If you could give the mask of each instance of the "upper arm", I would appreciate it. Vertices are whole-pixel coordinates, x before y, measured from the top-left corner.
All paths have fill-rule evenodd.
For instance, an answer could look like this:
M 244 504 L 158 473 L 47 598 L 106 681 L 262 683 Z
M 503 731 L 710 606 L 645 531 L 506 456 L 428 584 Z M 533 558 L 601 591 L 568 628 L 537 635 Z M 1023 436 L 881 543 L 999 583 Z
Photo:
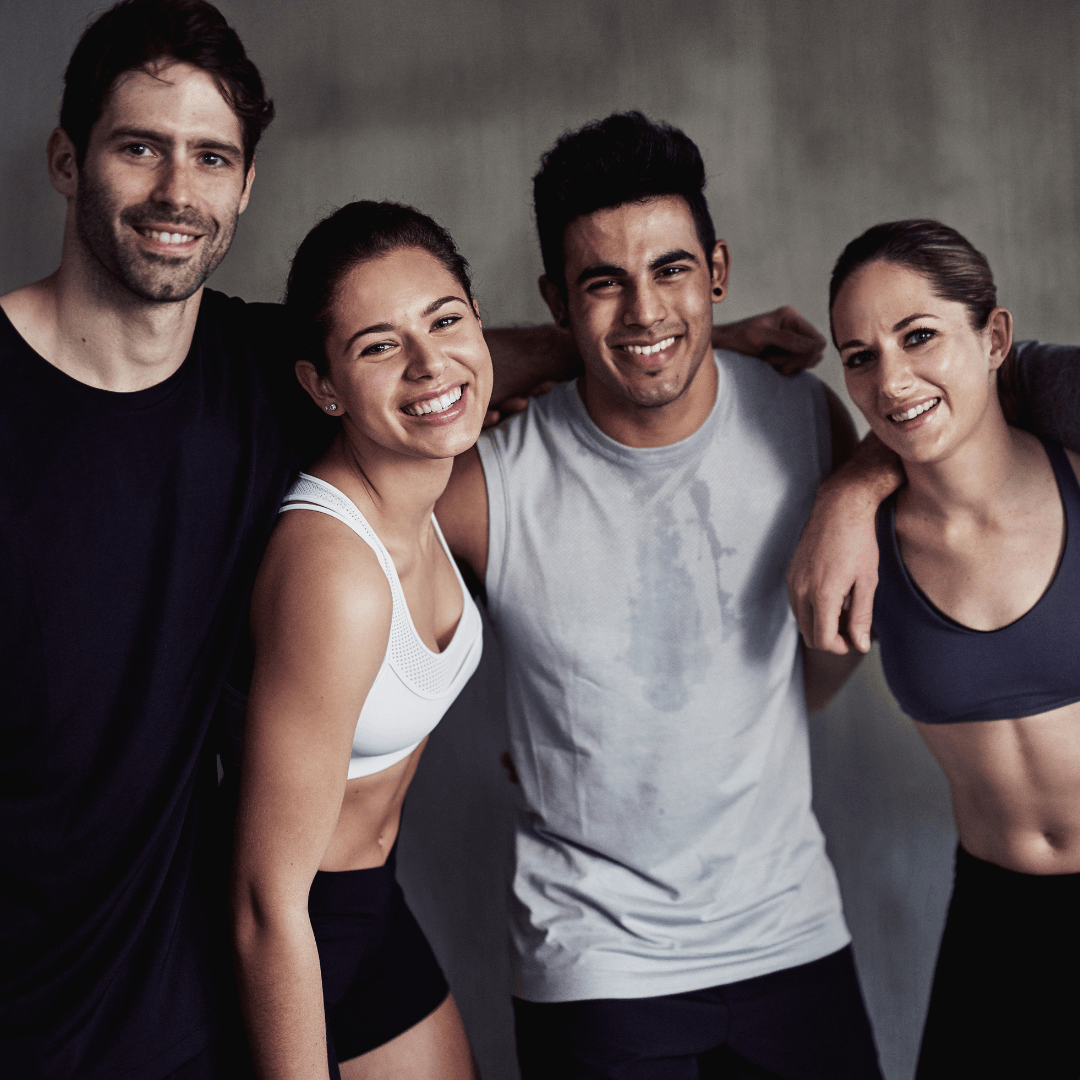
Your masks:
M 351 742 L 359 714 L 385 656 L 393 610 L 389 584 L 373 551 L 341 523 L 316 512 L 292 511 L 283 516 L 273 534 L 256 581 L 251 616 L 255 661 L 245 726 L 234 878 L 240 902 L 306 909 L 308 889 L 336 828 L 346 783 Z
M 436 504 L 435 514 L 448 545 L 453 554 L 467 564 L 482 584 L 485 580 L 488 551 L 488 535 L 489 515 L 486 479 L 478 451 L 475 446 L 455 459 L 450 479 L 444 492 Z
M 831 459 L 830 473 L 834 472 L 852 456 L 858 444 L 858 436 L 853 422 L 847 409 L 835 392 L 823 383 L 830 427 Z
M 1039 435 L 1080 451 L 1080 347 L 1056 345 L 1035 342 L 1018 342 L 1014 358 L 1009 358 L 999 371 L 999 390 L 1010 421 Z

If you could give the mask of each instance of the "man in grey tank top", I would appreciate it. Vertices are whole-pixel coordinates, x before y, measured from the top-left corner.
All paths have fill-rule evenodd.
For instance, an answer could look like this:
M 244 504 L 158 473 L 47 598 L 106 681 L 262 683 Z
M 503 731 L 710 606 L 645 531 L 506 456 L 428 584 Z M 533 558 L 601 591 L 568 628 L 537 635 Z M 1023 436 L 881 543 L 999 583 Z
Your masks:
M 784 572 L 820 481 L 855 444 L 851 422 L 839 401 L 811 375 L 783 378 L 763 364 L 710 347 L 713 307 L 726 291 L 729 253 L 715 235 L 703 193 L 704 169 L 696 146 L 682 133 L 633 113 L 613 116 L 562 138 L 544 158 L 533 189 L 545 271 L 540 287 L 558 324 L 569 327 L 584 360 L 584 373 L 482 437 L 476 449 L 459 459 L 437 514 L 449 543 L 482 580 L 507 659 L 511 753 L 521 784 L 514 885 L 515 1015 L 523 1078 L 879 1078 L 875 1049 L 853 967 L 837 886 L 811 806 L 806 706 L 823 705 L 851 670 L 852 659 L 803 652 L 787 601 Z

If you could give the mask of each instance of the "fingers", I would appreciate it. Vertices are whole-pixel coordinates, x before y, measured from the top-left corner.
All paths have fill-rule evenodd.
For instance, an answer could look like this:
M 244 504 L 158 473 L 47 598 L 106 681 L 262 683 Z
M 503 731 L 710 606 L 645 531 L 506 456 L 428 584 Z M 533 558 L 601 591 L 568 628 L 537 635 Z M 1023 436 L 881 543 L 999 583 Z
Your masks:
M 818 331 L 816 327 L 801 315 L 797 310 L 790 306 L 782 306 L 773 313 L 776 317 L 778 327 L 790 331 L 815 342 L 817 347 L 823 352 L 827 342 L 825 337 Z
M 873 616 L 873 601 L 877 583 L 877 572 L 872 574 L 866 573 L 857 578 L 851 593 L 847 630 L 850 640 L 861 653 L 868 653 L 871 645 L 871 631 Z
M 485 414 L 482 424 L 482 430 L 487 429 L 499 423 L 502 417 L 499 410 L 489 409 Z

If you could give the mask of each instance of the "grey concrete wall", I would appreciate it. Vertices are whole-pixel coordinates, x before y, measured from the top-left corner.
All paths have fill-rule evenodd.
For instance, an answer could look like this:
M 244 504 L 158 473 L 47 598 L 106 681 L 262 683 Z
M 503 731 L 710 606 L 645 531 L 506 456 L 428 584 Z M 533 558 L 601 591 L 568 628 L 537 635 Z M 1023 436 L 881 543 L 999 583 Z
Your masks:
M 354 197 L 390 197 L 416 203 L 449 227 L 474 265 L 479 296 L 489 323 L 529 323 L 546 317 L 534 285 L 541 267 L 531 229 L 528 182 L 540 153 L 562 130 L 613 110 L 634 107 L 682 126 L 701 146 L 709 171 L 713 214 L 734 255 L 731 293 L 720 314 L 732 318 L 791 302 L 824 329 L 826 273 L 844 243 L 873 222 L 914 215 L 940 216 L 985 249 L 1022 335 L 1079 341 L 1077 218 L 1080 5 L 1066 0 L 760 0 L 550 0 L 546 2 L 399 0 L 228 0 L 221 4 L 264 73 L 280 113 L 261 147 L 254 199 L 214 286 L 250 299 L 278 298 L 290 253 L 317 216 Z M 889 1080 L 910 1077 L 949 881 L 953 834 L 947 791 L 937 767 L 889 695 L 873 656 L 829 711 L 813 721 L 816 804 L 840 878 L 863 982 Z M 493 647 L 466 695 L 434 736 L 408 801 L 401 877 L 450 974 L 487 1080 L 513 1079 L 504 920 L 511 792 L 496 763 L 502 744 L 498 656 Z M 63 65 L 91 10 L 86 0 L 5 0 L 0 11 L 0 292 L 50 272 L 57 262 L 63 207 L 45 177 L 43 146 L 55 117 Z M 821 375 L 841 389 L 838 360 L 830 354 Z

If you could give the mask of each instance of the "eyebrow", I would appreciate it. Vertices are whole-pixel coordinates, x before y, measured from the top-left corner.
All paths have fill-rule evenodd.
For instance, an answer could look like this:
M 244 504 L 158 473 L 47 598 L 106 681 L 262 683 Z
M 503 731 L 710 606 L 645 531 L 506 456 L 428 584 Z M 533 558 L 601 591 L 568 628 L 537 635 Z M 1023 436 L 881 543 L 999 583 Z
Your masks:
M 913 322 L 921 318 L 938 318 L 931 313 L 917 313 L 909 316 L 901 320 L 893 326 L 891 332 L 896 333 L 902 330 Z M 842 351 L 848 348 L 856 346 L 864 346 L 865 344 L 862 340 L 856 338 L 843 343 L 838 346 L 838 351 Z
M 377 333 L 393 332 L 395 328 L 393 324 L 384 322 L 369 326 L 354 333 L 345 344 L 346 349 L 358 339 L 368 334 Z M 455 295 L 448 295 L 431 302 L 421 313 L 421 317 L 428 317 L 447 303 L 456 301 L 467 305 L 467 301 L 462 297 Z
M 623 268 L 613 264 L 598 263 L 590 265 L 584 268 L 576 280 L 576 284 L 582 284 L 589 280 L 600 277 L 627 277 L 627 271 Z M 649 265 L 649 270 L 654 271 L 678 261 L 689 261 L 696 265 L 700 263 L 695 255 L 683 249 L 674 249 L 653 260 Z
M 172 137 L 152 130 L 128 126 L 124 126 L 114 129 L 109 135 L 109 140 L 130 139 L 137 139 L 142 141 L 170 145 L 174 145 L 175 141 Z M 211 139 L 199 139 L 194 144 L 197 149 L 218 151 L 231 154 L 238 157 L 242 155 L 241 148 L 232 143 Z

